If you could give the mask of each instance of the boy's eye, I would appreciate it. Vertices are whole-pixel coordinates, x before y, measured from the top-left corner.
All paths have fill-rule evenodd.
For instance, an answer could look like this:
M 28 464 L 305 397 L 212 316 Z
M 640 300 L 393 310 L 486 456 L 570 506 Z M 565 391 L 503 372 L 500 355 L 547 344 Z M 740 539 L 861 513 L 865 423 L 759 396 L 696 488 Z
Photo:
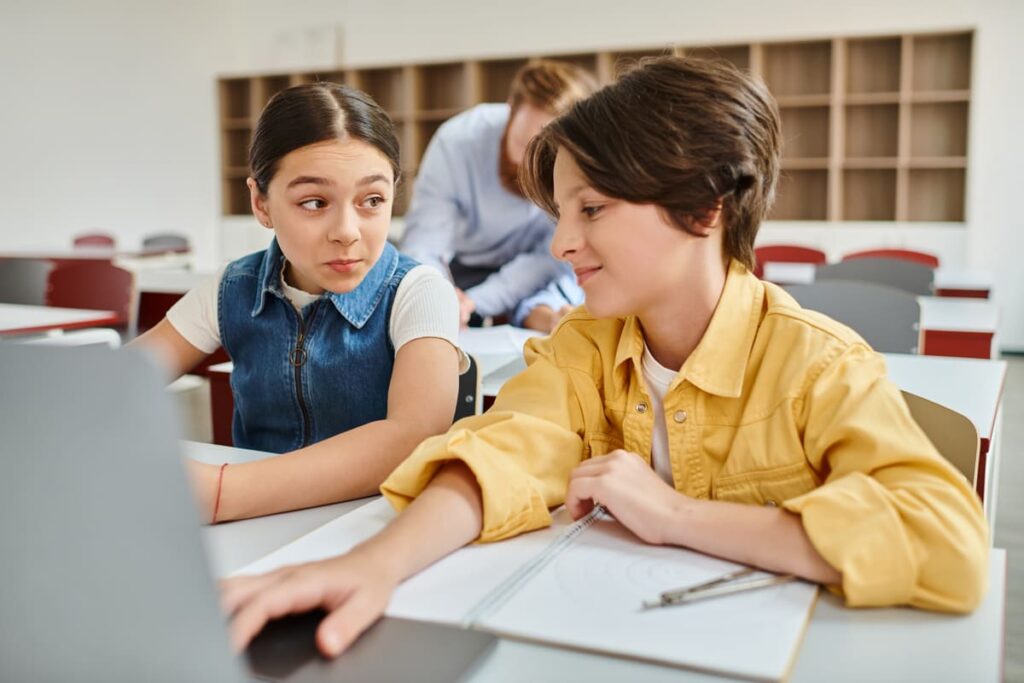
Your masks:
M 386 201 L 384 197 L 379 195 L 373 195 L 363 200 L 362 204 L 366 207 L 376 209 L 383 205 Z
M 302 208 L 312 211 L 321 209 L 326 206 L 326 202 L 324 200 L 316 198 L 318 199 L 309 199 L 304 201 L 299 204 Z

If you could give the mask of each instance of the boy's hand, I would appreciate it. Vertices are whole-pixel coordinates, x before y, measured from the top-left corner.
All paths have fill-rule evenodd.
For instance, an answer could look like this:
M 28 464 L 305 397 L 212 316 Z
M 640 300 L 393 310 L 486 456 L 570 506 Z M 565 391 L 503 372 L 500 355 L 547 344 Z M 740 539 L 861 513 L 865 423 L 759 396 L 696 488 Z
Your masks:
M 585 460 L 571 472 L 565 505 L 575 520 L 588 513 L 599 502 L 621 523 L 641 539 L 650 544 L 664 544 L 669 537 L 666 530 L 687 499 L 661 479 L 653 469 L 637 454 L 620 449 L 606 455 Z
M 328 613 L 317 629 L 316 639 L 319 650 L 326 658 L 336 657 L 346 649 L 371 625 L 382 615 L 398 582 L 386 572 L 387 564 L 377 561 L 357 548 L 349 554 L 317 562 L 287 567 L 262 575 L 231 578 L 221 582 L 222 606 L 231 617 L 230 635 L 233 646 L 238 651 L 243 650 L 268 621 L 290 614 L 306 612 L 319 607 Z

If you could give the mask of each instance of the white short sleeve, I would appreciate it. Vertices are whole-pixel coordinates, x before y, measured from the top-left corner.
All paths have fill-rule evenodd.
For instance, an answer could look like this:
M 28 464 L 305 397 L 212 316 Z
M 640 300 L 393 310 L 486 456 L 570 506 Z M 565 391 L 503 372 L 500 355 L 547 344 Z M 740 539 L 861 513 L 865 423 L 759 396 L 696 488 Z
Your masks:
M 447 340 L 460 352 L 460 373 L 468 369 L 469 359 L 459 348 L 459 306 L 453 285 L 436 268 L 420 265 L 411 269 L 402 280 L 397 289 L 389 323 L 389 332 L 396 354 L 403 345 L 417 338 L 432 337 Z
M 218 320 L 218 304 L 220 284 L 227 266 L 223 266 L 211 277 L 189 291 L 167 311 L 166 318 L 180 335 L 194 347 L 207 354 L 214 353 L 221 345 L 221 339 Z

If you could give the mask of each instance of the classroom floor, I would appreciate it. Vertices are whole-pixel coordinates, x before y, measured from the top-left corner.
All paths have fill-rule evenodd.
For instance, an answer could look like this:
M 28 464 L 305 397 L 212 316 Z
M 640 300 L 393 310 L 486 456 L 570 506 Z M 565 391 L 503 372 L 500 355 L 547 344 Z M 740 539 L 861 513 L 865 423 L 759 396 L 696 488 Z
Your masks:
M 1005 681 L 1024 683 L 1024 506 L 1015 495 L 1024 490 L 1024 355 L 1004 356 L 1008 363 L 1008 374 L 1003 394 L 1000 479 L 994 545 L 1008 550 L 1007 603 L 1005 641 Z M 184 425 L 184 436 L 190 440 L 211 442 L 210 412 L 208 382 L 204 381 L 182 387 L 176 394 Z
M 1024 683 L 1024 506 L 1015 495 L 1024 490 L 1024 442 L 1024 355 L 1004 356 L 1009 364 L 1007 378 L 1003 396 L 1000 477 L 994 545 L 1008 550 L 1007 603 L 1005 641 L 1005 681 Z

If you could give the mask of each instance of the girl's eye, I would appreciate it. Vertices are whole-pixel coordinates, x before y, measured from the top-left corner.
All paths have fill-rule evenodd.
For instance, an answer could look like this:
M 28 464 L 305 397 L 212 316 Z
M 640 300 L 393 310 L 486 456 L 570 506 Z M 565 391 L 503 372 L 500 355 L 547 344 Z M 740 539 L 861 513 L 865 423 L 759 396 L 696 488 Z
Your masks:
M 596 217 L 603 207 L 599 205 L 591 205 L 582 207 L 581 212 L 587 216 L 587 217 L 592 219 Z
M 377 195 L 373 195 L 363 200 L 363 206 L 369 208 L 374 209 L 378 208 L 384 204 L 386 200 L 383 196 Z
M 307 210 L 313 211 L 321 209 L 326 206 L 326 202 L 321 199 L 309 199 L 300 203 L 299 206 Z

